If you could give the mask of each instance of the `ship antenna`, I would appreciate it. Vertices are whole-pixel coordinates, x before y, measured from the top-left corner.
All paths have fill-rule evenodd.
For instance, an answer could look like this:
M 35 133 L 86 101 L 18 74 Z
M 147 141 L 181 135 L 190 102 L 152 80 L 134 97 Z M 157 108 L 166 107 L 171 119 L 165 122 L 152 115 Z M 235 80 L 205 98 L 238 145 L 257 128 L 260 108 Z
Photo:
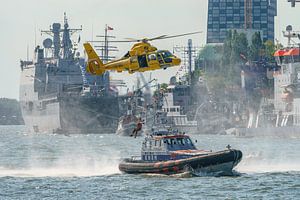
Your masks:
M 34 31 L 34 39 L 35 37 L 34 49 L 36 46 L 36 24 L 35 22 Z
M 94 38 L 93 31 L 93 21 L 92 23 L 92 32 L 91 30 L 92 34 L 92 41 L 94 41 L 93 36 Z
M 67 21 L 66 12 L 64 12 L 64 24 L 67 24 Z
M 29 61 L 29 45 L 27 43 L 27 61 Z

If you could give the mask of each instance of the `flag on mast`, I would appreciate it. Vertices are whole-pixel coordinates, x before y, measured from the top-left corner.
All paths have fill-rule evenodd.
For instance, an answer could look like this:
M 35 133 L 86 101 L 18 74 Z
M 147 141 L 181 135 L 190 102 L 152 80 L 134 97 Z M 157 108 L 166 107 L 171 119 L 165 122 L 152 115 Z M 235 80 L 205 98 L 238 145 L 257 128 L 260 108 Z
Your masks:
M 114 30 L 112 27 L 108 26 L 107 25 L 107 30 Z

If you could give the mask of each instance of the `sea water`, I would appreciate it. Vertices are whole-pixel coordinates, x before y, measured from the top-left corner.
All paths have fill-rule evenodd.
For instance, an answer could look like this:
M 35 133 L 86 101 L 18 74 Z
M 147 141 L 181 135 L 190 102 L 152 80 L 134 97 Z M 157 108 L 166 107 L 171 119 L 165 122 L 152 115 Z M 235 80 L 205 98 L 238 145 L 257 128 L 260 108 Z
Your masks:
M 243 138 L 231 136 L 207 135 L 191 135 L 192 139 L 197 141 L 196 145 L 199 149 L 214 150 L 223 150 L 229 143 L 232 148 L 243 150 L 243 161 L 234 169 L 239 176 L 225 177 L 218 177 L 208 176 L 192 177 L 148 175 L 130 175 L 121 173 L 118 169 L 118 164 L 121 159 L 133 155 L 139 155 L 143 137 L 134 138 L 118 136 L 114 134 L 61 135 L 46 133 L 29 133 L 24 126 L 1 126 L 0 131 L 0 199 L 300 199 L 300 139 L 292 138 Z

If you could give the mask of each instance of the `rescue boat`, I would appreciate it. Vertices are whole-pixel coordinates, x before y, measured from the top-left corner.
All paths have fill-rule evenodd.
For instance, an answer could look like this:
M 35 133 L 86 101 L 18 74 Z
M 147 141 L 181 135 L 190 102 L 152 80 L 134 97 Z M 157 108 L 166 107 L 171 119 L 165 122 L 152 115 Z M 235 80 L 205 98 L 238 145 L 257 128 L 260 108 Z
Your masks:
M 226 150 L 213 152 L 211 151 L 197 149 L 189 136 L 183 133 L 164 129 L 162 130 L 155 131 L 146 136 L 144 141 L 142 144 L 141 156 L 135 156 L 122 160 L 119 166 L 119 170 L 125 173 L 135 174 L 146 173 L 162 174 L 169 175 L 188 172 L 196 175 L 199 174 L 203 174 L 212 173 L 218 175 L 233 175 L 233 168 L 242 160 L 242 151 L 233 149 L 228 145 Z

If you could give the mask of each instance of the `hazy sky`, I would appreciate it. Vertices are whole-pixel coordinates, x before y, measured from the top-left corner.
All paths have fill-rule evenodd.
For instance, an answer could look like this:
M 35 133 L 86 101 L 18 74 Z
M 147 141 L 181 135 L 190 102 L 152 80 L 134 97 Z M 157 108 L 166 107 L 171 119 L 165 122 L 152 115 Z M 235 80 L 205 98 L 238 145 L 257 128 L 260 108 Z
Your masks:
M 87 40 L 91 40 L 92 35 L 102 34 L 106 23 L 114 28 L 113 34 L 120 39 L 128 37 L 138 38 L 159 36 L 165 34 L 177 34 L 202 30 L 203 34 L 167 40 L 156 41 L 152 43 L 160 49 L 167 49 L 172 50 L 174 45 L 185 45 L 189 38 L 193 39 L 193 43 L 198 46 L 205 44 L 206 34 L 207 8 L 207 0 L 96 0 L 29 0 L 23 1 L 9 0 L 0 0 L 1 5 L 0 10 L 0 25 L 1 29 L 0 36 L 0 97 L 18 98 L 20 69 L 19 64 L 19 59 L 26 59 L 27 45 L 29 46 L 29 57 L 32 58 L 36 34 L 37 45 L 48 36 L 41 36 L 40 30 L 48 29 L 53 22 L 63 22 L 63 13 L 66 12 L 68 17 L 70 26 L 76 28 L 83 26 L 83 31 L 80 33 L 82 42 Z M 278 13 L 276 31 L 276 38 L 282 40 L 281 32 L 287 24 L 292 24 L 295 30 L 300 30 L 300 4 L 295 8 L 291 8 L 289 3 L 284 0 L 278 0 Z M 167 81 L 169 77 L 175 74 L 177 69 L 159 70 L 151 75 L 156 76 L 162 81 Z M 123 55 L 131 46 L 131 44 L 118 45 L 119 49 L 117 56 Z M 129 81 L 135 80 L 135 75 L 128 75 L 126 72 L 114 77 L 118 78 L 123 77 Z

